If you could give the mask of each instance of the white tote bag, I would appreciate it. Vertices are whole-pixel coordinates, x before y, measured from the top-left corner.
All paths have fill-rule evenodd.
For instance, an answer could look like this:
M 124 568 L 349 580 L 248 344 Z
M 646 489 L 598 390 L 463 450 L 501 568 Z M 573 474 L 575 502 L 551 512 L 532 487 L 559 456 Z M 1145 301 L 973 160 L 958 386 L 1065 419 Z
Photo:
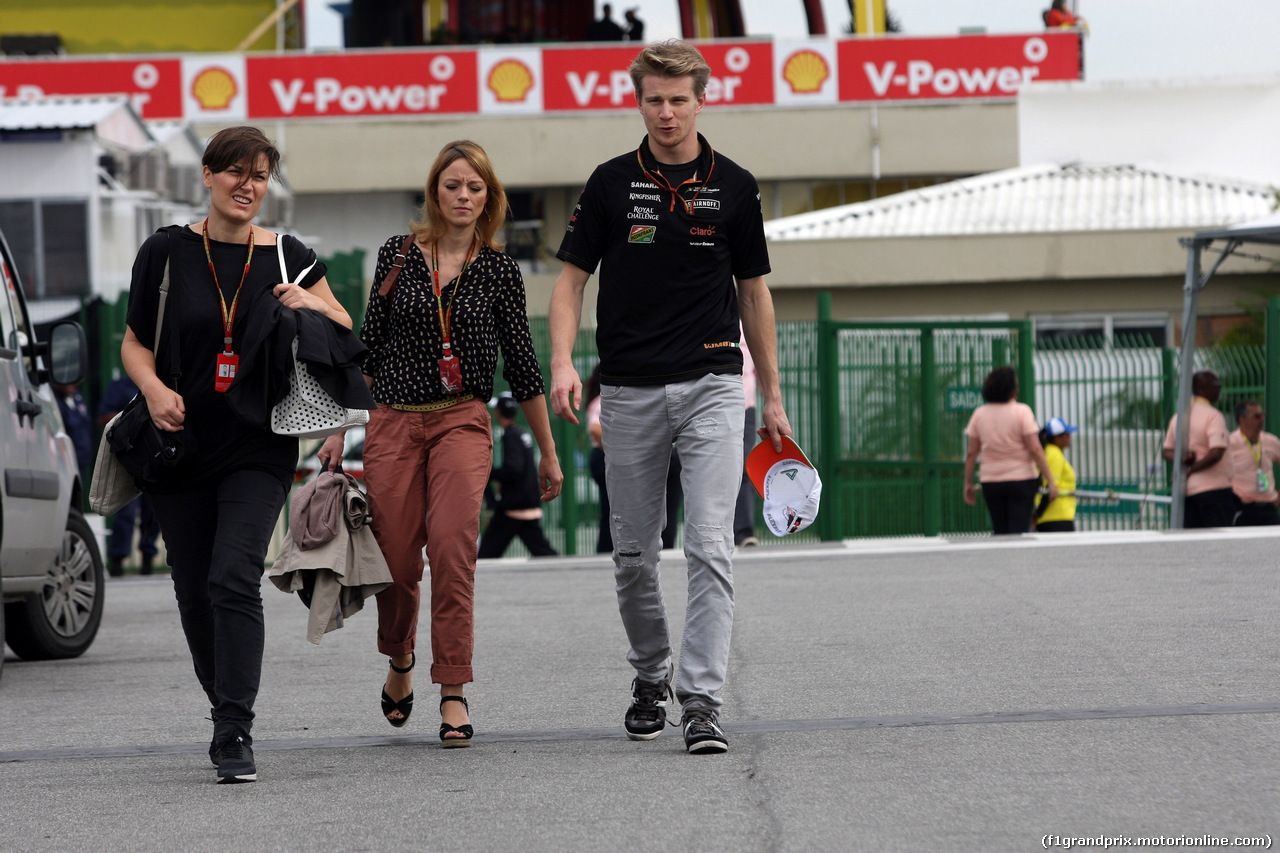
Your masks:
M 301 438 L 321 438 L 338 433 L 354 425 L 367 424 L 370 413 L 365 409 L 348 409 L 337 402 L 308 371 L 306 364 L 297 358 L 298 342 L 296 336 L 292 343 L 293 367 L 289 391 L 285 397 L 272 408 L 271 427 L 273 433 Z M 310 265 L 294 279 L 290 279 L 285 263 L 282 243 L 278 242 L 278 254 L 283 282 L 302 281 L 315 264 Z

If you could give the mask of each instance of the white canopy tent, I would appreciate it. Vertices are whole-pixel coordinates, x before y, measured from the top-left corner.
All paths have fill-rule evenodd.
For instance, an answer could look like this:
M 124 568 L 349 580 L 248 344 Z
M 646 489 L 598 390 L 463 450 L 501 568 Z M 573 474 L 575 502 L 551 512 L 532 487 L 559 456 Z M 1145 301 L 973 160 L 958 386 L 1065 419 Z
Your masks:
M 1266 218 L 1222 229 L 1199 231 L 1191 238 L 1183 238 L 1179 242 L 1187 248 L 1187 264 L 1184 288 L 1184 306 L 1180 355 L 1172 496 L 1170 529 L 1181 529 L 1184 525 L 1185 480 L 1183 459 L 1187 445 L 1187 427 L 1190 404 L 1194 357 L 1198 294 L 1208 283 L 1222 262 L 1245 243 L 1280 244 L 1280 213 Z M 1202 253 L 1218 240 L 1225 243 L 1221 253 L 1207 272 L 1201 273 Z M 1280 365 L 1267 364 L 1268 375 L 1280 369 Z M 1280 406 L 1280 400 L 1267 399 L 1267 407 Z

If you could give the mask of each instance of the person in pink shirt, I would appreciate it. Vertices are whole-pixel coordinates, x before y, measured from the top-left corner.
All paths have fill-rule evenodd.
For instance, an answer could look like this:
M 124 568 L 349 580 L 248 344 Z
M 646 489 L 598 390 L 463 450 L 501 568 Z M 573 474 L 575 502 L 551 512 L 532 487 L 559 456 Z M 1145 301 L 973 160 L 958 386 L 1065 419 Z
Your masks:
M 997 368 L 987 376 L 982 388 L 982 395 L 986 403 L 975 410 L 965 430 L 968 439 L 964 475 L 964 501 L 971 506 L 976 504 L 977 490 L 973 480 L 975 464 L 981 459 L 979 474 L 983 497 L 991 517 L 994 535 L 1023 533 L 1030 529 L 1034 499 L 1039 487 L 1038 471 L 1046 479 L 1049 502 L 1057 498 L 1057 487 L 1039 440 L 1039 427 L 1029 406 L 1017 402 L 1018 383 L 1014 369 L 1006 366 Z
M 1184 459 L 1186 478 L 1184 528 L 1231 527 L 1236 511 L 1236 501 L 1232 487 L 1234 465 L 1232 457 L 1227 453 L 1228 432 L 1224 416 L 1214 406 L 1220 396 L 1222 383 L 1215 371 L 1202 369 L 1193 375 L 1191 403 L 1187 434 L 1188 447 Z M 1165 461 L 1174 461 L 1177 415 L 1170 420 L 1163 447 Z
M 1235 526 L 1280 525 L 1280 494 L 1275 487 L 1274 466 L 1280 459 L 1280 438 L 1262 430 L 1264 413 L 1260 404 L 1253 400 L 1246 400 L 1236 404 L 1235 413 L 1238 428 L 1228 436 L 1228 454 L 1232 457 L 1234 468 L 1232 488 L 1239 503 L 1239 512 L 1235 519 Z

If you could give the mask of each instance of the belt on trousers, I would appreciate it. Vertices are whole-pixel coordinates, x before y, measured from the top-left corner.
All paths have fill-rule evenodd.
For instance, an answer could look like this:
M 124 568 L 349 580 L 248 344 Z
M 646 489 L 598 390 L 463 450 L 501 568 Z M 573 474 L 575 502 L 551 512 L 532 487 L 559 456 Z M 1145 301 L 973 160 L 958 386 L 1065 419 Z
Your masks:
M 446 399 L 422 404 L 401 404 L 397 403 L 387 404 L 389 408 L 407 412 L 428 412 L 446 409 L 460 403 L 475 399 L 475 395 L 469 393 Z

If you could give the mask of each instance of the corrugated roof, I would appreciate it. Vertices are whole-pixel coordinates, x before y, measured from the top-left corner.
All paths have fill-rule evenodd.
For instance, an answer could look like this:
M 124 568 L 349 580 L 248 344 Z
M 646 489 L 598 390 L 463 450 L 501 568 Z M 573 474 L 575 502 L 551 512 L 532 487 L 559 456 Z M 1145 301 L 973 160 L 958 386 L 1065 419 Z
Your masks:
M 1046 164 L 1005 170 L 853 204 L 765 222 L 766 236 L 772 240 L 801 240 L 1133 230 L 1222 227 L 1266 216 L 1276 208 L 1276 192 L 1266 187 L 1184 177 L 1129 165 L 1091 166 Z
M 129 103 L 125 96 L 93 96 L 89 97 L 48 97 L 36 99 L 0 99 L 0 130 L 59 130 L 92 129 Z

